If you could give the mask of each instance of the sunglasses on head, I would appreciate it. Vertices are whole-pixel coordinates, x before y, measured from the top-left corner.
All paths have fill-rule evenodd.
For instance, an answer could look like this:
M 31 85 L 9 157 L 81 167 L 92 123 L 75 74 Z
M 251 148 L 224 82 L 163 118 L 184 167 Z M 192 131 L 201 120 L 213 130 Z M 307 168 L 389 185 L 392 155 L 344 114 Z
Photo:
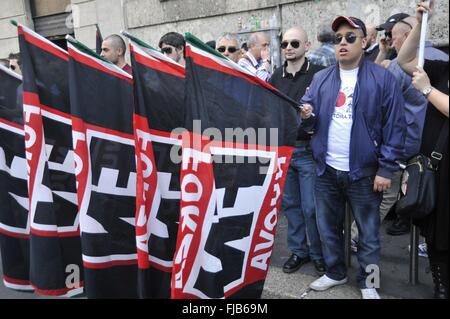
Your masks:
M 287 48 L 289 44 L 295 49 L 299 48 L 300 44 L 300 41 L 294 40 L 292 41 L 284 41 L 281 43 L 281 47 L 282 49 L 286 49 Z
M 334 40 L 334 44 L 336 44 L 336 45 L 341 43 L 343 38 L 345 38 L 346 42 L 350 44 L 354 43 L 358 37 L 354 32 L 348 32 L 344 35 L 346 36 L 339 34 L 335 35 Z
M 161 48 L 161 52 L 165 54 L 172 54 L 173 51 L 171 47 L 163 47 L 165 48 Z
M 234 53 L 238 50 L 237 49 L 236 47 L 228 47 L 222 46 L 218 48 L 217 47 L 217 51 L 221 52 L 219 53 L 225 53 L 223 52 L 228 51 L 230 53 Z

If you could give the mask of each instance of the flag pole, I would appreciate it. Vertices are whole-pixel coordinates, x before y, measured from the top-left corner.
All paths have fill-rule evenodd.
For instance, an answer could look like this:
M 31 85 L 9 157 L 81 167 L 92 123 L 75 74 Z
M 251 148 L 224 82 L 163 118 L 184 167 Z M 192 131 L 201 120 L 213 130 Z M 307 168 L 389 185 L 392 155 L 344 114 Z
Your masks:
M 418 66 L 423 67 L 424 63 L 424 59 L 425 43 L 426 40 L 428 23 L 429 15 L 428 11 L 423 13 L 421 26 L 421 30 L 419 46 L 418 62 Z M 432 0 L 431 0 L 427 2 L 431 9 Z

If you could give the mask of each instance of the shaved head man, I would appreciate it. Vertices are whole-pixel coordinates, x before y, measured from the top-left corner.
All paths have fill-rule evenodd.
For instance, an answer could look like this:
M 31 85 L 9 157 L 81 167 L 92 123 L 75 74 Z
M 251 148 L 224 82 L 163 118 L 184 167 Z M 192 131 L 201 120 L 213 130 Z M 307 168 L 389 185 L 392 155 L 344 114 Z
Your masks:
M 315 170 L 310 145 L 310 135 L 299 129 L 297 136 L 296 147 L 292 157 L 286 180 L 285 189 L 282 199 L 283 211 L 288 220 L 288 228 L 287 243 L 292 254 L 283 267 L 283 272 L 288 273 L 294 272 L 302 266 L 312 260 L 318 274 L 324 274 L 325 266 L 322 254 L 321 242 L 316 223 L 316 215 L 314 193 Z M 281 44 L 282 51 L 285 61 L 284 65 L 276 69 L 269 82 L 271 84 L 294 100 L 300 101 L 312 81 L 314 74 L 324 68 L 310 63 L 305 56 L 311 45 L 303 28 L 299 27 L 294 27 L 289 29 L 284 33 Z M 308 249 L 307 242 L 307 237 L 310 244 Z
M 117 34 L 113 34 L 105 38 L 102 43 L 102 47 L 101 56 L 114 64 L 125 71 L 131 74 L 131 67 L 125 62 L 126 45 L 123 39 Z
M 418 24 L 417 19 L 414 17 L 410 16 L 400 21 L 395 24 L 392 30 L 392 45 L 395 49 L 397 53 L 401 50 L 400 49 L 405 41 L 409 34 L 416 24 Z
M 294 71 L 294 75 L 296 70 L 295 65 L 299 66 L 303 64 L 305 57 L 306 52 L 310 49 L 311 45 L 308 39 L 308 37 L 304 29 L 300 27 L 294 27 L 287 30 L 283 36 L 283 40 L 281 45 L 286 61 L 288 61 L 288 71 Z

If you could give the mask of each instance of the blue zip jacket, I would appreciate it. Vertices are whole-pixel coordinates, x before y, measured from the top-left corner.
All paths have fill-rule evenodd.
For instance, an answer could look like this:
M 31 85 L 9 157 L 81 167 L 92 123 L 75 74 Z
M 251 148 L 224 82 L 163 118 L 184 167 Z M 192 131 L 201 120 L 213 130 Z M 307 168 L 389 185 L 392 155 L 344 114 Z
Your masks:
M 400 87 L 395 77 L 387 70 L 366 59 L 362 59 L 359 69 L 357 83 L 355 87 L 353 102 L 353 121 L 351 130 L 349 164 L 350 169 L 349 177 L 352 182 L 365 177 L 376 175 L 391 179 L 393 173 L 400 168 L 395 162 L 403 157 L 406 126 L 404 111 L 404 101 Z M 329 128 L 334 111 L 341 85 L 339 66 L 335 65 L 323 70 L 316 74 L 306 94 L 301 98 L 301 103 L 308 103 L 313 106 L 315 115 L 306 120 L 302 120 L 301 127 L 307 132 L 312 132 L 311 146 L 316 164 L 317 175 L 321 176 L 325 170 Z

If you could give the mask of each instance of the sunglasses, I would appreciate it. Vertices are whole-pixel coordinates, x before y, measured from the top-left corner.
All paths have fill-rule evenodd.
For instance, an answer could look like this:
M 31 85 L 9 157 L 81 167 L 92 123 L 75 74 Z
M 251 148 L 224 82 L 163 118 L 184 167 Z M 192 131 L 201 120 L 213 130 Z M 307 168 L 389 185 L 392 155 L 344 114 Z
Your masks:
M 281 47 L 282 49 L 286 49 L 287 48 L 289 44 L 295 49 L 299 48 L 301 43 L 299 42 L 301 41 L 294 40 L 292 41 L 284 41 L 281 43 Z
M 161 48 L 161 52 L 165 54 L 172 54 L 173 50 L 171 47 L 163 47 L 165 48 Z
M 217 51 L 221 52 L 219 53 L 225 53 L 223 52 L 228 51 L 230 53 L 234 53 L 238 50 L 237 49 L 236 47 L 228 47 L 222 46 L 218 48 L 217 47 Z
M 386 38 L 392 38 L 392 32 L 391 31 L 387 31 L 384 33 L 385 37 Z
M 345 35 L 345 36 L 339 34 L 334 36 L 334 44 L 336 44 L 336 45 L 341 43 L 343 38 L 345 38 L 346 42 L 350 44 L 354 43 L 359 36 L 352 32 L 347 32 Z

